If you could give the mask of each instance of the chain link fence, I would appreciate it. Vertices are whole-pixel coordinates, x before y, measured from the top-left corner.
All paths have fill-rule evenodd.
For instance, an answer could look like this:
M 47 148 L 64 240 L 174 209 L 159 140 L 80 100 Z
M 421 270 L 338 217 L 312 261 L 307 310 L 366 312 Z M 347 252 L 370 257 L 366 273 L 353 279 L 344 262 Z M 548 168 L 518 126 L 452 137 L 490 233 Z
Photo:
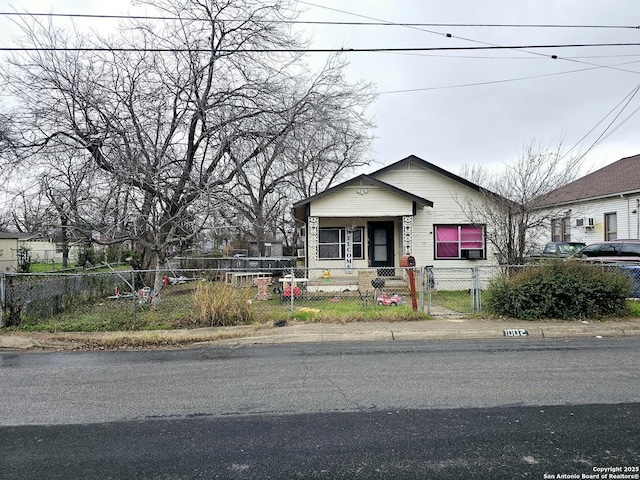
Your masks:
M 82 311 L 85 315 L 110 319 L 118 317 L 125 328 L 135 328 L 142 315 L 149 311 L 154 297 L 160 297 L 161 313 L 152 320 L 157 328 L 164 326 L 185 327 L 230 324 L 218 320 L 235 308 L 242 312 L 244 321 L 275 322 L 294 317 L 304 320 L 319 320 L 335 318 L 350 320 L 382 318 L 391 315 L 401 318 L 416 310 L 435 316 L 468 315 L 483 311 L 483 297 L 490 282 L 501 275 L 512 275 L 526 267 L 489 266 L 466 268 L 427 267 L 417 268 L 311 269 L 282 266 L 275 268 L 248 268 L 217 268 L 169 269 L 160 272 L 163 285 L 158 293 L 153 288 L 155 271 L 114 270 L 98 272 L 91 271 L 51 274 L 0 274 L 0 326 L 35 324 L 51 317 Z M 622 267 L 635 284 L 634 296 L 640 296 L 640 267 Z

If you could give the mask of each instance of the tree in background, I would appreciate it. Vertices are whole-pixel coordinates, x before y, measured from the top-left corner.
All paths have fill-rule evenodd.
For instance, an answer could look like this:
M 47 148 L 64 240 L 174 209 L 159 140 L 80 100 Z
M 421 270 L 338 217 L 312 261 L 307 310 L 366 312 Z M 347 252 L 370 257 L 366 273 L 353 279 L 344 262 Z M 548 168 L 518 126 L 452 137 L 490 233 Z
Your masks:
M 369 85 L 349 85 L 343 77 L 344 63 L 334 56 L 309 82 L 300 82 L 304 91 L 293 91 L 287 95 L 298 100 L 291 107 L 289 115 L 295 118 L 295 127 L 287 130 L 273 143 L 265 148 L 258 148 L 262 138 L 247 139 L 244 146 L 249 151 L 259 151 L 238 173 L 224 199 L 225 209 L 221 210 L 228 222 L 237 226 L 239 232 L 255 240 L 260 254 L 265 255 L 265 241 L 280 235 L 287 240 L 293 236 L 294 226 L 290 213 L 291 204 L 308 195 L 311 189 L 323 190 L 358 167 L 368 164 L 365 153 L 371 142 L 369 131 L 371 124 L 362 111 L 370 104 L 372 97 Z M 269 123 L 274 127 L 288 120 L 279 115 L 274 115 Z
M 506 165 L 504 171 L 496 175 L 491 175 L 482 167 L 463 167 L 462 176 L 482 187 L 483 201 L 476 203 L 466 200 L 460 201 L 468 220 L 472 223 L 486 226 L 486 240 L 493 246 L 500 263 L 520 266 L 536 247 L 534 240 L 543 230 L 548 228 L 550 220 L 558 216 L 559 208 L 539 209 L 536 205 L 536 200 L 556 189 L 574 180 L 578 174 L 581 161 L 580 155 L 569 156 L 563 153 L 561 141 L 554 145 L 541 145 L 533 139 L 523 150 L 514 163 Z
M 281 20 L 293 19 L 295 2 L 287 0 L 237 0 L 226 2 L 187 0 L 158 0 L 142 2 L 175 20 L 154 21 L 135 20 L 120 26 L 115 37 L 82 34 L 29 18 L 21 25 L 25 50 L 12 56 L 3 74 L 6 88 L 19 99 L 15 113 L 23 137 L 16 165 L 25 168 L 43 156 L 83 149 L 115 197 L 100 195 L 102 216 L 85 218 L 86 226 L 99 233 L 100 242 L 134 241 L 141 253 L 141 267 L 155 271 L 154 290 L 159 293 L 162 283 L 161 267 L 172 249 L 190 241 L 208 221 L 207 207 L 216 203 L 239 173 L 253 174 L 259 161 L 275 157 L 296 131 L 302 136 L 305 123 L 326 104 L 342 110 L 333 111 L 334 119 L 349 118 L 358 101 L 350 101 L 347 82 L 331 86 L 316 81 L 324 74 L 312 75 L 298 53 L 303 45 Z M 107 211 L 118 212 L 110 223 Z

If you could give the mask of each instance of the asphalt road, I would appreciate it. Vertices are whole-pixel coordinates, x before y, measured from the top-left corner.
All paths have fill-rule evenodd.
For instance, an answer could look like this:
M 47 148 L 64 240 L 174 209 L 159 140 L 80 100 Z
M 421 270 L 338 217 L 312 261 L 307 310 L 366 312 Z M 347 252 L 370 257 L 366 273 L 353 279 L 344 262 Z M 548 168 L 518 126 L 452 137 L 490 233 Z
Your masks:
M 640 411 L 639 338 L 555 340 L 509 339 L 495 341 L 394 342 L 225 347 L 210 347 L 180 351 L 148 352 L 120 352 L 0 353 L 0 478 L 542 478 L 546 475 L 593 475 L 598 467 L 634 468 L 640 464 Z

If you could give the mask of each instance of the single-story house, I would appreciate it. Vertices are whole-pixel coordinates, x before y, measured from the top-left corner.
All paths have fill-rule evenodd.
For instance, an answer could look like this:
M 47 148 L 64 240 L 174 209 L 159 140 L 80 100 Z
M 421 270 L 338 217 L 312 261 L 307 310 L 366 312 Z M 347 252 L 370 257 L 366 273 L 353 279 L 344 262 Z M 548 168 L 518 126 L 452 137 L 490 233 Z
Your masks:
M 29 256 L 32 263 L 40 263 L 61 262 L 63 255 L 61 246 L 51 240 L 40 235 L 31 233 L 9 232 L 0 232 L 0 272 L 18 271 L 18 250 L 24 248 L 29 252 Z M 70 249 L 70 257 L 77 258 L 78 246 L 72 245 Z
M 553 212 L 546 233 L 537 242 L 541 245 L 549 241 L 579 241 L 587 244 L 618 239 L 640 239 L 640 154 L 621 159 L 555 190 L 539 201 L 539 208 Z
M 310 269 L 343 269 L 348 275 L 355 269 L 373 267 L 381 269 L 400 266 L 401 256 L 413 256 L 417 266 L 467 267 L 497 263 L 496 256 L 486 240 L 486 226 L 471 223 L 463 205 L 467 201 L 483 201 L 487 194 L 480 186 L 416 156 L 412 155 L 369 174 L 362 174 L 318 194 L 293 204 L 293 213 L 304 243 L 305 266 Z

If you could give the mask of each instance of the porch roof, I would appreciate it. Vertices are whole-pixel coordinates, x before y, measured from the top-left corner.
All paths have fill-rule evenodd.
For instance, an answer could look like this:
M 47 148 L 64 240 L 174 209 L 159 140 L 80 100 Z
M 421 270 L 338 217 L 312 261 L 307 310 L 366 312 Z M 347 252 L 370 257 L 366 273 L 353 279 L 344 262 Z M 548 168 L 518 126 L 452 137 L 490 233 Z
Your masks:
M 320 193 L 297 202 L 293 206 L 294 217 L 299 220 L 306 219 L 309 206 L 312 202 L 324 197 L 346 187 L 362 183 L 368 183 L 371 185 L 376 186 L 408 199 L 418 205 L 429 207 L 433 207 L 433 202 L 404 190 L 366 174 L 362 174 L 340 184 L 330 188 Z

